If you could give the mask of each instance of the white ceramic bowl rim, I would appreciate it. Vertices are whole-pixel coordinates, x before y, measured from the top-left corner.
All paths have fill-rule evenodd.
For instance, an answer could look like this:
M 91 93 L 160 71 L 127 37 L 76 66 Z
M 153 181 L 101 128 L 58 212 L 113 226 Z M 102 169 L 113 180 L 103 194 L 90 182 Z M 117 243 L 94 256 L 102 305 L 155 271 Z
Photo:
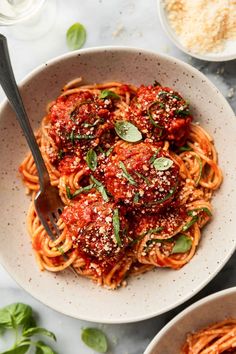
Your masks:
M 20 88 L 37 74 L 44 70 L 45 66 L 53 65 L 59 63 L 61 60 L 76 56 L 79 54 L 92 54 L 106 51 L 109 52 L 119 52 L 121 51 L 136 54 L 140 52 L 145 55 L 150 55 L 157 56 L 161 59 L 172 62 L 172 61 L 201 78 L 214 92 L 219 93 L 216 87 L 212 84 L 210 80 L 197 70 L 190 65 L 180 60 L 167 55 L 160 54 L 155 52 L 139 48 L 123 46 L 105 46 L 101 47 L 95 47 L 67 53 L 52 59 L 36 68 L 25 77 L 21 82 L 19 86 Z M 205 277 L 203 281 L 199 282 L 198 286 L 192 291 L 180 298 L 176 299 L 175 304 L 168 305 L 159 312 L 154 311 L 141 315 L 134 315 L 126 319 L 114 318 L 106 318 L 102 319 L 102 323 L 125 323 L 143 320 L 159 315 L 181 304 L 190 298 L 198 292 L 221 270 L 233 253 L 236 247 L 236 243 L 235 246 L 230 249 L 224 258 L 222 257 L 220 264 L 218 264 L 208 277 Z M 51 301 L 43 301 L 40 299 L 40 295 L 32 294 L 32 295 L 50 307 L 64 314 L 85 320 L 92 321 L 99 321 L 99 318 L 94 319 L 89 315 L 78 316 L 66 312 L 63 307 L 59 307 L 56 305 L 52 305 Z M 223 101 L 230 118 L 233 118 L 234 114 L 231 108 L 224 97 L 221 95 L 222 103 Z M 0 252 L 0 259 L 3 265 L 13 278 L 18 282 L 17 276 L 15 276 L 14 272 L 7 269 L 7 265 L 5 265 Z M 7 103 L 7 99 L 5 99 L 0 106 L 0 112 Z M 24 289 L 24 284 L 19 283 Z
M 183 317 L 187 314 L 189 313 L 203 304 L 222 297 L 222 296 L 236 293 L 236 287 L 230 287 L 232 288 L 225 289 L 215 293 L 209 295 L 199 300 L 186 308 L 177 315 L 161 329 L 148 346 L 145 351 L 144 354 L 150 354 L 152 350 L 154 350 L 160 338 L 174 325 Z

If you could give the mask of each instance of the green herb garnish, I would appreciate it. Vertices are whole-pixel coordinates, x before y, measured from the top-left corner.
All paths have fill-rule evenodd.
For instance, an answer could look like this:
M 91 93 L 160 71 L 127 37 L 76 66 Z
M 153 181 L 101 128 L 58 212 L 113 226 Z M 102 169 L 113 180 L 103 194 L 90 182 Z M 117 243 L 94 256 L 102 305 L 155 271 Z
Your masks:
M 137 142 L 141 140 L 142 139 L 142 135 L 141 133 L 136 126 L 131 123 L 127 121 L 117 121 L 115 124 L 115 130 L 118 136 L 123 140 L 129 142 Z
M 154 160 L 155 162 L 156 157 L 160 150 L 160 148 L 158 148 L 150 159 L 149 161 L 151 165 L 152 163 L 153 165 Z
M 127 179 L 129 183 L 135 186 L 137 185 L 137 184 L 133 178 L 128 172 L 126 168 L 126 167 L 122 161 L 121 162 L 120 160 L 119 165 L 123 172 L 122 176 Z
M 164 129 L 164 126 L 159 125 L 153 118 L 153 116 L 151 112 L 151 108 L 156 105 L 160 105 L 160 102 L 159 101 L 155 101 L 151 103 L 148 108 L 147 111 L 149 118 L 150 122 L 156 127 L 161 128 L 159 129 Z
M 63 150 L 59 150 L 58 153 L 58 159 L 60 159 L 60 160 L 65 156 L 65 152 Z
M 181 116 L 189 116 L 190 114 L 189 108 L 188 110 L 187 107 L 184 109 L 178 109 L 174 112 L 177 114 Z
M 199 183 L 202 175 L 202 161 L 200 157 L 196 154 L 195 155 L 199 165 L 199 171 L 200 169 L 199 174 L 199 175 L 196 180 L 195 183 L 196 187 Z
M 99 119 L 101 118 L 97 119 L 94 123 L 88 123 L 86 122 L 82 123 L 82 127 L 83 126 L 86 128 L 90 127 L 94 127 L 99 123 L 100 123 L 101 120 Z
M 192 246 L 192 239 L 187 236 L 183 234 L 182 234 L 176 239 L 175 244 L 171 252 L 171 254 L 180 253 L 184 253 L 190 250 Z
M 135 195 L 133 199 L 133 201 L 135 204 L 139 202 L 140 195 L 138 194 L 140 193 L 135 193 Z
M 108 343 L 107 339 L 105 335 L 100 329 L 94 328 L 84 328 L 83 330 L 82 328 L 81 338 L 84 343 L 89 347 L 100 353 L 106 353 L 108 349 Z
M 120 99 L 120 96 L 114 92 L 110 90 L 105 90 L 101 91 L 101 92 L 99 96 L 100 99 L 112 98 L 115 99 Z
M 91 185 L 88 185 L 77 190 L 72 194 L 70 190 L 69 186 L 66 185 L 66 192 L 68 199 L 72 199 L 79 195 L 80 194 L 84 192 L 90 191 L 93 187 L 94 189 L 94 184 L 89 184 Z
M 83 25 L 77 22 L 78 23 L 73 24 L 67 31 L 66 35 L 67 45 L 70 50 L 76 50 L 81 48 L 85 42 L 86 38 L 86 31 Z
M 72 130 L 69 136 L 69 139 L 71 142 L 73 146 L 74 144 L 75 140 L 74 142 L 75 138 L 74 135 L 74 131 Z
M 104 201 L 107 202 L 109 201 L 109 197 L 108 196 L 105 188 L 102 183 L 98 181 L 95 177 L 91 175 L 90 178 L 94 184 L 94 187 L 99 191 L 102 196 Z
M 148 186 L 150 186 L 151 183 L 150 182 L 147 177 L 146 177 L 140 173 L 135 171 L 135 174 L 139 177 L 143 179 Z
M 119 210 L 117 208 L 114 210 L 113 217 L 113 225 L 115 238 L 118 245 L 119 246 L 121 246 L 120 232 L 120 225 L 119 214 Z
M 191 220 L 183 226 L 182 231 L 184 231 L 184 232 L 188 230 L 197 220 L 198 222 L 198 216 L 193 216 Z
M 96 152 L 92 149 L 91 149 L 87 152 L 86 157 L 86 161 L 89 168 L 93 171 L 95 171 L 97 166 L 97 156 Z
M 179 147 L 179 151 L 183 152 L 186 151 L 190 151 L 193 149 L 189 146 L 185 145 L 186 146 Z
M 56 354 L 56 352 L 48 345 L 41 341 L 31 341 L 31 337 L 36 335 L 45 336 L 50 338 L 56 341 L 56 338 L 54 334 L 46 329 L 41 327 L 37 327 L 37 325 L 30 306 L 22 303 L 15 303 L 0 309 L 0 326 L 3 330 L 8 329 L 13 329 L 15 333 L 15 340 L 13 346 L 9 349 L 1 353 L 4 354 L 25 354 L 33 345 L 36 349 L 36 354 Z
M 158 158 L 153 161 L 153 165 L 156 170 L 159 171 L 163 171 L 167 170 L 173 165 L 173 161 L 171 159 L 163 157 L 160 157 Z
M 212 213 L 211 212 L 208 208 L 204 207 L 201 208 L 200 206 L 199 208 L 197 208 L 190 210 L 187 211 L 187 214 L 191 216 L 195 216 L 195 212 L 198 211 L 204 211 L 208 216 L 212 216 Z

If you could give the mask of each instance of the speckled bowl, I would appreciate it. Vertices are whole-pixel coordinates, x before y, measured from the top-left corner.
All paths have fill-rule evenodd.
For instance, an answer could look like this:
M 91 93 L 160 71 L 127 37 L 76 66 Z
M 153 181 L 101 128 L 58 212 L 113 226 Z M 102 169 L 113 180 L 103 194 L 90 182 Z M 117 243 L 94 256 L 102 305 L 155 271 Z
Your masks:
M 45 112 L 46 104 L 58 95 L 62 86 L 68 81 L 81 75 L 86 83 L 90 83 L 114 80 L 137 84 L 150 84 L 156 80 L 181 92 L 184 97 L 190 101 L 195 118 L 214 138 L 219 155 L 220 164 L 224 172 L 224 183 L 213 199 L 214 218 L 204 229 L 201 242 L 195 256 L 190 263 L 180 270 L 161 269 L 128 279 L 127 287 L 112 291 L 99 287 L 87 279 L 74 277 L 70 272 L 55 274 L 38 270 L 27 234 L 25 222 L 29 201 L 19 176 L 18 167 L 28 149 L 11 109 L 5 101 L 0 109 L 0 161 L 1 169 L 0 182 L 1 186 L 0 199 L 1 210 L 0 217 L 1 228 L 0 239 L 0 261 L 13 278 L 27 291 L 42 302 L 59 311 L 78 318 L 97 322 L 116 323 L 132 322 L 156 316 L 184 302 L 206 285 L 223 266 L 232 254 L 236 246 L 235 234 L 236 226 L 235 207 L 236 187 L 236 127 L 234 114 L 224 98 L 208 79 L 195 69 L 177 59 L 142 50 L 127 48 L 113 47 L 89 49 L 73 52 L 55 59 L 41 66 L 28 75 L 20 86 L 26 108 L 34 128 L 38 127 Z
M 186 339 L 186 334 L 196 331 L 213 323 L 221 321 L 227 318 L 236 318 L 236 286 L 216 293 L 206 297 L 185 309 L 165 326 L 155 337 L 144 352 L 144 354 L 179 354 L 181 346 L 182 346 Z

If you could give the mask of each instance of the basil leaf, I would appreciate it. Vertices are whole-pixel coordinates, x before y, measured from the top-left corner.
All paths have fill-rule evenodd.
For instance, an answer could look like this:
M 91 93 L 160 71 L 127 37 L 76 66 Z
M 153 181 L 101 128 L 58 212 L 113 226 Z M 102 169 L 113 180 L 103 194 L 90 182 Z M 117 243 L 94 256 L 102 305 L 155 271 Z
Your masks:
M 28 350 L 30 346 L 31 345 L 21 345 L 19 346 L 14 348 L 3 352 L 0 353 L 2 354 L 25 354 Z
M 147 111 L 149 118 L 150 122 L 156 127 L 161 128 L 159 129 L 164 129 L 164 126 L 162 126 L 157 123 L 156 122 L 153 118 L 151 111 L 151 108 L 156 105 L 160 105 L 160 102 L 159 101 L 155 101 L 151 103 L 148 108 Z
M 66 184 L 66 192 L 68 199 L 72 199 L 73 197 L 70 191 L 69 185 L 68 187 Z
M 198 216 L 194 216 L 190 221 L 183 226 L 182 231 L 186 231 L 198 220 Z
M 167 170 L 173 165 L 173 161 L 171 159 L 163 157 L 158 157 L 160 158 L 155 159 L 153 163 L 154 168 L 158 171 L 163 171 Z
M 119 164 L 120 168 L 122 169 L 123 173 L 122 175 L 127 179 L 130 184 L 136 186 L 137 184 L 133 178 L 128 172 L 126 168 L 126 167 L 122 161 L 120 161 Z
M 158 233 L 164 229 L 164 228 L 160 226 L 161 227 L 149 229 L 144 232 L 144 233 L 139 236 L 140 237 L 144 237 L 144 236 L 153 234 Z
M 121 246 L 120 232 L 120 225 L 119 214 L 119 210 L 117 209 L 115 209 L 113 215 L 113 225 L 115 238 L 118 245 Z
M 51 338 L 56 341 L 56 336 L 51 332 L 44 328 L 38 327 L 33 327 L 23 331 L 22 333 L 24 337 L 30 337 L 36 334 L 39 334 L 50 337 Z
M 28 321 L 31 316 L 32 318 L 32 308 L 29 306 L 22 303 L 15 303 L 10 305 L 9 305 L 1 309 L 0 310 L 0 325 L 6 328 L 15 328 L 16 326 L 23 325 Z
M 63 150 L 59 150 L 58 153 L 58 159 L 60 160 L 65 156 L 65 152 Z
M 91 127 L 95 127 L 99 122 L 100 124 L 101 119 L 100 118 L 98 119 L 93 123 L 88 123 L 86 122 L 82 123 L 82 127 L 83 126 L 86 128 Z
M 184 151 L 190 151 L 193 149 L 191 147 L 186 145 L 186 146 L 179 147 L 179 151 L 183 152 Z
M 71 141 L 72 145 L 74 145 L 74 141 L 75 139 L 74 135 L 74 131 L 72 130 L 69 136 L 69 140 Z
M 102 183 L 98 181 L 95 177 L 91 175 L 90 177 L 92 181 L 93 182 L 96 189 L 100 192 L 102 196 L 104 201 L 107 202 L 109 201 L 109 197 L 108 196 L 105 188 Z
M 41 341 L 39 341 L 35 343 L 36 349 L 36 354 L 57 354 L 54 350 L 43 342 Z
M 90 149 L 87 153 L 86 157 L 86 161 L 89 168 L 93 171 L 95 171 L 97 166 L 97 156 L 96 152 L 92 149 Z
M 137 142 L 141 140 L 142 139 L 142 135 L 141 133 L 136 126 L 131 123 L 127 121 L 117 121 L 115 124 L 115 130 L 118 136 L 123 140 L 129 142 Z
M 81 337 L 82 341 L 89 347 L 100 353 L 106 353 L 108 349 L 108 344 L 107 339 L 105 335 L 100 329 L 92 328 L 86 328 L 82 330 Z
M 190 250 L 192 246 L 192 240 L 188 237 L 187 236 L 182 234 L 177 239 L 173 248 L 171 252 L 171 254 L 180 253 L 184 253 Z
M 149 161 L 151 165 L 152 163 L 153 165 L 154 160 L 155 162 L 156 157 L 159 152 L 161 148 L 158 148 L 150 159 Z
M 115 99 L 120 99 L 120 96 L 115 93 L 115 92 L 108 90 L 105 90 L 101 91 L 101 92 L 99 96 L 100 99 L 112 98 Z
M 73 24 L 67 31 L 66 35 L 67 45 L 70 50 L 76 50 L 82 47 L 85 42 L 86 38 L 86 31 L 83 25 L 77 22 L 78 23 Z
M 30 328 L 35 327 L 36 327 L 36 322 L 33 316 L 31 316 L 31 318 L 30 316 L 26 322 L 23 327 L 23 331 L 24 331 Z
M 68 199 L 72 199 L 79 195 L 80 194 L 84 192 L 90 191 L 93 187 L 94 189 L 94 184 L 89 184 L 91 185 L 88 185 L 84 187 L 82 187 L 74 192 L 72 195 L 68 186 L 66 186 L 66 190 Z
M 190 210 L 187 211 L 187 214 L 191 216 L 195 216 L 195 213 L 193 212 L 200 211 L 204 211 L 208 216 L 212 216 L 212 215 L 211 211 L 207 208 L 205 207 L 201 207 L 203 208 L 197 208 Z
M 135 174 L 139 177 L 143 179 L 148 186 L 150 186 L 150 182 L 147 177 L 144 176 L 138 172 L 135 171 Z
M 189 116 L 190 115 L 190 111 L 188 109 L 182 110 L 179 109 L 174 112 L 181 116 Z

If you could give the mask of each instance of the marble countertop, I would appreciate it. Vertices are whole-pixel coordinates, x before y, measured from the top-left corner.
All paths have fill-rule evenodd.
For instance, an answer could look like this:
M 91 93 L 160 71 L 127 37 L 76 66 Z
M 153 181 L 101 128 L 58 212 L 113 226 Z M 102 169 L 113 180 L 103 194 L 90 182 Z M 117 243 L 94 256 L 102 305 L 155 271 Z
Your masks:
M 75 22 L 81 22 L 87 29 L 87 38 L 84 48 L 108 45 L 123 45 L 143 48 L 174 56 L 194 66 L 206 75 L 219 89 L 228 100 L 232 107 L 236 112 L 236 61 L 217 63 L 211 63 L 194 59 L 178 50 L 169 40 L 161 27 L 157 12 L 156 0 L 114 0 L 110 1 L 102 0 L 89 0 L 85 1 L 79 0 L 50 0 L 45 10 L 43 19 L 44 23 L 39 26 L 37 20 L 24 25 L 13 27 L 1 27 L 0 32 L 7 36 L 13 67 L 18 82 L 34 68 L 46 61 L 58 55 L 68 52 L 65 37 L 66 30 Z M 81 327 L 96 326 L 101 328 L 108 334 L 110 346 L 109 354 L 141 354 L 155 334 L 177 313 L 189 304 L 206 295 L 219 290 L 236 285 L 236 253 L 213 281 L 193 298 L 176 309 L 162 315 L 149 320 L 132 324 L 112 325 L 94 324 L 70 318 L 60 314 L 48 308 L 34 299 L 23 290 L 12 280 L 4 269 L 0 265 L 0 307 L 10 303 L 20 301 L 31 304 L 33 308 L 38 315 L 40 324 L 57 333 L 58 341 L 55 347 L 59 354 L 95 353 L 90 349 L 85 347 L 80 338 Z M 0 101 L 5 97 L 0 89 Z M 45 30 L 39 30 L 42 25 Z M 27 36 L 22 32 L 27 31 Z

